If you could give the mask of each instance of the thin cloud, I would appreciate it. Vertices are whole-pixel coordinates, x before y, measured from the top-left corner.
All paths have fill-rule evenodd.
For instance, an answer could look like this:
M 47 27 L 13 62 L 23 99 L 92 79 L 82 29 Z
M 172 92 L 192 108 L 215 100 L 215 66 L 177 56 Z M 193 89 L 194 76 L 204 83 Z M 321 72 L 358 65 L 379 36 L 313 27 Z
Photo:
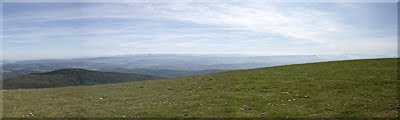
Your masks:
M 361 28 L 348 23 L 341 13 L 334 10 L 328 10 L 316 7 L 309 7 L 307 3 L 298 4 L 282 2 L 215 1 L 205 2 L 183 1 L 161 1 L 129 2 L 129 4 L 111 3 L 94 3 L 90 3 L 60 8 L 50 8 L 13 13 L 5 12 L 4 21 L 5 44 L 32 44 L 49 41 L 61 41 L 70 40 L 87 47 L 85 50 L 105 48 L 116 51 L 130 51 L 142 53 L 178 52 L 183 50 L 187 53 L 205 53 L 209 52 L 222 53 L 234 52 L 248 54 L 303 54 L 346 53 L 350 52 L 363 53 L 373 52 L 377 54 L 384 53 L 393 53 L 394 46 L 397 42 L 388 31 L 396 31 L 391 28 L 380 28 L 386 31 Z M 378 39 L 376 35 L 382 35 L 383 31 L 386 35 Z M 347 9 L 362 9 L 353 6 Z M 331 6 L 343 6 L 343 4 L 334 4 Z
M 100 19 L 104 18 L 125 19 L 144 19 L 157 20 L 162 19 L 175 20 L 195 23 L 198 24 L 205 24 L 258 32 L 261 32 L 271 34 L 278 34 L 289 38 L 321 42 L 322 38 L 326 37 L 324 35 L 334 32 L 343 32 L 348 29 L 346 26 L 334 20 L 334 16 L 330 16 L 329 13 L 326 13 L 319 11 L 304 10 L 300 12 L 293 12 L 288 9 L 279 9 L 273 5 L 258 5 L 246 3 L 205 4 L 193 3 L 188 3 L 176 2 L 178 3 L 160 4 L 145 4 L 140 8 L 137 4 L 129 5 L 116 4 L 108 5 L 99 5 L 86 7 L 79 9 L 66 9 L 51 11 L 39 11 L 30 16 L 26 15 L 33 13 L 28 12 L 17 15 L 6 17 L 5 21 L 10 23 L 17 22 L 23 22 L 27 21 L 32 22 L 41 22 L 80 19 Z

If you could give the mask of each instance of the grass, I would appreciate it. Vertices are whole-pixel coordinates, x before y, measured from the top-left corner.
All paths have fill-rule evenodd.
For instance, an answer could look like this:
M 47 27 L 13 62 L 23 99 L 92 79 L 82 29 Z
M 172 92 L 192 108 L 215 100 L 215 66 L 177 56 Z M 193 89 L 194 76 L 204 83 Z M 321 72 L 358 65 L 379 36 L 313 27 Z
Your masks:
M 292 65 L 246 70 L 233 71 L 204 75 L 152 81 L 145 81 L 126 83 L 102 85 L 22 90 L 12 90 L 4 92 L 4 117 L 44 117 L 61 118 L 68 117 L 72 118 L 83 117 L 89 117 L 93 118 L 108 117 L 185 117 L 219 118 L 226 117 L 239 117 L 294 118 L 396 118 L 399 107 L 398 100 L 398 74 L 397 67 L 399 59 L 372 59 L 370 60 L 356 60 Z

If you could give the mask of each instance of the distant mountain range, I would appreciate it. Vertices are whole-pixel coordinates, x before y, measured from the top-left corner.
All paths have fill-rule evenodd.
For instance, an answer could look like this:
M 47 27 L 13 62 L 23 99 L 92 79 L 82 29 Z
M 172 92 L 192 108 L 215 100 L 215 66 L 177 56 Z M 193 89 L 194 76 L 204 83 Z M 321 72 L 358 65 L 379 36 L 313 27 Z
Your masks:
M 156 54 L 150 54 L 148 55 L 132 55 L 118 56 L 104 57 L 90 58 L 68 59 L 35 60 L 25 61 L 20 61 L 12 63 L 4 64 L 3 66 L 5 70 L 22 70 L 20 69 L 28 70 L 26 69 L 35 70 L 52 70 L 66 68 L 80 68 L 98 70 L 102 70 L 118 68 L 133 69 L 158 69 L 181 70 L 201 70 L 216 69 L 221 70 L 242 69 L 246 69 L 277 65 L 318 61 L 322 60 L 318 57 L 313 55 L 281 56 L 224 56 L 202 55 L 192 55 Z
M 60 87 L 71 86 L 90 85 L 103 84 L 116 83 L 129 82 L 145 80 L 151 80 L 160 79 L 163 77 L 158 77 L 146 75 L 134 74 L 123 73 L 109 72 L 102 72 L 89 70 L 79 69 L 60 69 L 62 70 L 57 70 L 49 72 L 43 73 L 31 73 L 28 75 L 18 76 L 3 80 L 3 88 L 6 89 L 34 88 L 45 88 Z
M 47 72 L 60 69 L 73 68 L 84 69 L 108 72 L 116 72 L 140 74 L 164 77 L 179 77 L 183 76 L 205 74 L 229 70 L 244 69 L 248 69 L 273 66 L 281 65 L 305 63 L 327 61 L 352 59 L 371 58 L 383 58 L 388 56 L 370 56 L 354 54 L 342 55 L 327 55 L 323 56 L 313 55 L 295 55 L 273 56 L 254 56 L 232 55 L 203 55 L 181 54 L 140 54 L 136 55 L 126 55 L 103 57 L 69 59 L 55 59 L 39 60 L 17 61 L 13 62 L 9 61 L 2 63 L 3 70 L 2 72 L 5 79 L 37 72 Z
M 141 74 L 146 75 L 157 76 L 161 77 L 170 78 L 186 76 L 195 75 L 199 75 L 213 73 L 226 71 L 228 70 L 217 70 L 213 69 L 207 70 L 177 70 L 159 69 L 125 69 L 121 68 L 119 69 L 114 69 L 104 70 L 107 71 L 113 72 L 128 73 Z

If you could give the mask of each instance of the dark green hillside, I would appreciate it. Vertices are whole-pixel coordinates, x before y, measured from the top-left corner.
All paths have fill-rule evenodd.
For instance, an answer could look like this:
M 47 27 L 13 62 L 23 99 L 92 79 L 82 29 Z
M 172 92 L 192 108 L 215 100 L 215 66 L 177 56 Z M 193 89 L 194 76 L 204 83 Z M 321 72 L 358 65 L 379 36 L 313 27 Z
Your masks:
M 152 81 L 144 81 L 127 83 L 87 86 L 80 86 L 45 89 L 11 90 L 4 92 L 4 117 L 43 117 L 64 118 L 89 117 L 93 118 L 102 117 L 126 117 L 130 118 L 145 117 L 204 117 L 208 118 L 235 117 L 256 118 L 260 117 L 271 118 L 390 118 L 397 117 L 400 106 L 398 102 L 398 59 L 373 59 L 369 60 L 358 60 L 303 64 L 246 70 L 233 71 L 204 75 Z
M 29 75 L 22 76 L 16 77 L 11 78 L 4 81 L 4 88 L 7 89 L 33 88 L 45 88 L 60 87 L 69 86 L 90 85 L 102 84 L 115 83 L 128 82 L 144 80 L 160 79 L 160 77 L 156 77 L 152 76 L 135 74 L 120 73 L 110 72 L 102 72 L 80 69 L 60 69 L 62 70 L 57 70 L 45 73 L 33 73 Z

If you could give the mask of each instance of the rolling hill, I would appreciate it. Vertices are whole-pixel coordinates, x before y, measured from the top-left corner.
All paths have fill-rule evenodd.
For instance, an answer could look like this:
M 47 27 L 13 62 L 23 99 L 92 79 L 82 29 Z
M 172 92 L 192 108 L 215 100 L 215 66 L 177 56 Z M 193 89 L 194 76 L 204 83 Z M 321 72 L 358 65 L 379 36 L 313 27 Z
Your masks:
M 398 100 L 398 59 L 371 59 L 367 60 L 356 60 L 302 64 L 245 70 L 232 71 L 203 75 L 160 80 L 144 81 L 127 83 L 87 86 L 78 86 L 57 88 L 18 90 L 10 90 L 4 91 L 4 118 L 19 117 L 76 118 L 80 117 L 95 118 L 142 118 L 146 117 L 159 118 L 174 118 L 178 117 L 197 118 L 314 118 L 396 118 L 400 107 Z
M 44 73 L 32 73 L 29 75 L 19 76 L 7 79 L 4 82 L 4 89 L 10 89 L 33 88 L 45 88 L 60 87 L 71 86 L 88 85 L 105 84 L 112 83 L 131 82 L 135 81 L 146 80 L 161 79 L 161 77 L 156 77 L 147 75 L 133 74 L 122 73 L 110 72 L 103 72 L 95 71 L 80 69 L 61 69 L 53 71 Z
M 213 69 L 205 70 L 178 70 L 160 69 L 108 69 L 106 70 L 102 70 L 105 71 L 113 72 L 128 73 L 139 74 L 143 75 L 158 76 L 168 78 L 180 77 L 187 76 L 198 75 L 214 73 L 226 71 L 229 71 L 227 70 L 217 70 Z
M 134 69 L 116 68 L 109 68 L 105 69 L 94 69 L 95 71 L 108 72 L 113 72 L 124 73 L 135 74 L 146 75 L 162 77 L 167 78 L 179 77 L 197 75 L 207 74 L 225 71 L 230 71 L 228 70 L 218 70 L 214 69 L 200 70 L 179 70 L 159 69 Z M 3 79 L 7 79 L 11 78 L 25 75 L 29 75 L 31 73 L 39 73 L 52 71 L 54 70 L 27 70 L 22 69 L 22 70 L 2 71 L 2 73 L 0 73 L 0 75 L 3 75 Z M 77 69 L 82 69 L 80 68 L 74 68 Z
M 3 70 L 19 72 L 20 70 L 29 71 L 48 71 L 67 68 L 76 68 L 96 70 L 102 71 L 112 69 L 151 69 L 166 70 L 164 69 L 173 70 L 208 70 L 213 69 L 220 70 L 247 69 L 265 67 L 298 63 L 303 63 L 320 61 L 333 60 L 331 59 L 327 59 L 314 55 L 298 55 L 276 56 L 253 56 L 231 55 L 211 55 L 189 54 L 138 54 L 134 55 L 127 55 L 115 56 L 101 57 L 87 58 L 65 59 L 53 59 L 18 61 L 7 63 L 3 65 Z

